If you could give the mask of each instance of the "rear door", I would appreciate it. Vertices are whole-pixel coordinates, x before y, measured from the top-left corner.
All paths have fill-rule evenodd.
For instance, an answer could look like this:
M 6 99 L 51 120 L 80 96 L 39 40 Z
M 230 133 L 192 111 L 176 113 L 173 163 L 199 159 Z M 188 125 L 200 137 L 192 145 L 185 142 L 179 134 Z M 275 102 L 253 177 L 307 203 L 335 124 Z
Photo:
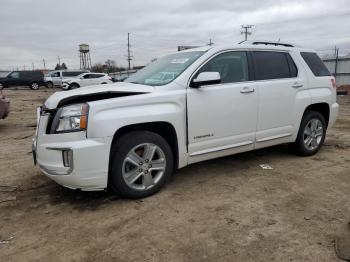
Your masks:
M 277 51 L 252 51 L 254 64 L 255 78 L 259 87 L 258 123 L 256 137 L 256 148 L 263 147 L 288 141 L 292 137 L 294 130 L 296 98 L 297 93 L 302 90 L 305 84 L 305 77 L 302 71 L 298 69 L 289 52 Z

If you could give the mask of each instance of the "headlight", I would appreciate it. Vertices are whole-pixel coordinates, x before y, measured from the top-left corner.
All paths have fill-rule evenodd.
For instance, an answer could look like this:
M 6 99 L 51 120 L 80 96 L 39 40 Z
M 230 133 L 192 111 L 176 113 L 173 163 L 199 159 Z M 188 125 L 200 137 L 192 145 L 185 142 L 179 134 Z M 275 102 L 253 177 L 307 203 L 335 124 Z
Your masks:
M 79 131 L 86 130 L 87 126 L 87 121 L 89 108 L 88 104 L 77 104 L 68 106 L 62 108 L 58 111 L 54 121 L 55 131 L 56 133 L 67 132 Z

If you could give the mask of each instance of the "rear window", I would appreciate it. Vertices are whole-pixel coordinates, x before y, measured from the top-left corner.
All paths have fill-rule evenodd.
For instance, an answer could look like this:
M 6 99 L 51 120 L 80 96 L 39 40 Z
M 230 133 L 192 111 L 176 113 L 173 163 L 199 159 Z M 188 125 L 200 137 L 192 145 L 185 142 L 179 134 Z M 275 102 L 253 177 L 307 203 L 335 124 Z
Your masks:
M 279 79 L 297 77 L 297 68 L 294 62 L 288 53 L 284 52 L 260 51 L 254 51 L 254 65 L 255 69 L 256 79 L 257 80 Z
M 329 71 L 321 60 L 316 53 L 308 52 L 301 52 L 301 55 L 306 63 L 309 67 L 315 76 L 319 77 L 322 76 L 331 76 L 330 72 Z

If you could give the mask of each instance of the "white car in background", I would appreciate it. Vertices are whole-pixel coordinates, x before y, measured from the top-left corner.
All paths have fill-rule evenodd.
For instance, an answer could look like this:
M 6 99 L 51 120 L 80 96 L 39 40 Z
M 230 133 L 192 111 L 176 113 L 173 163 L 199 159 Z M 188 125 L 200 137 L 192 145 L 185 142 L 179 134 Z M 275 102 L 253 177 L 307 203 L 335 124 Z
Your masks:
M 56 86 L 62 86 L 62 83 L 67 79 L 69 79 L 73 77 L 76 77 L 82 74 L 82 73 L 86 73 L 90 71 L 84 70 L 56 70 L 47 74 L 44 78 L 45 85 L 49 88 L 52 88 Z
M 65 79 L 62 84 L 62 88 L 67 90 L 69 89 L 73 89 L 81 87 L 93 85 L 106 84 L 113 83 L 111 77 L 106 74 L 102 73 L 84 73 L 74 78 L 66 79 Z

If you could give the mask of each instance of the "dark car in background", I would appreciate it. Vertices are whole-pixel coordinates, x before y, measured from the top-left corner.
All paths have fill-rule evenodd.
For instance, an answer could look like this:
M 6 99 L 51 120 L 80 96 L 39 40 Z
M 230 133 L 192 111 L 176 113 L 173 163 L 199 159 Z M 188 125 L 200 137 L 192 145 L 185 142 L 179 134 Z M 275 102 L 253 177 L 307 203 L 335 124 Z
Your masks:
M 14 86 L 27 86 L 31 88 L 33 90 L 38 90 L 40 86 L 44 86 L 44 76 L 43 72 L 39 71 L 11 71 L 6 77 L 0 78 L 0 83 L 4 88 Z
M 2 92 L 2 88 L 3 88 L 1 84 L 0 85 L 0 119 L 3 119 L 7 117 L 9 113 L 10 105 L 10 100 L 4 96 Z

